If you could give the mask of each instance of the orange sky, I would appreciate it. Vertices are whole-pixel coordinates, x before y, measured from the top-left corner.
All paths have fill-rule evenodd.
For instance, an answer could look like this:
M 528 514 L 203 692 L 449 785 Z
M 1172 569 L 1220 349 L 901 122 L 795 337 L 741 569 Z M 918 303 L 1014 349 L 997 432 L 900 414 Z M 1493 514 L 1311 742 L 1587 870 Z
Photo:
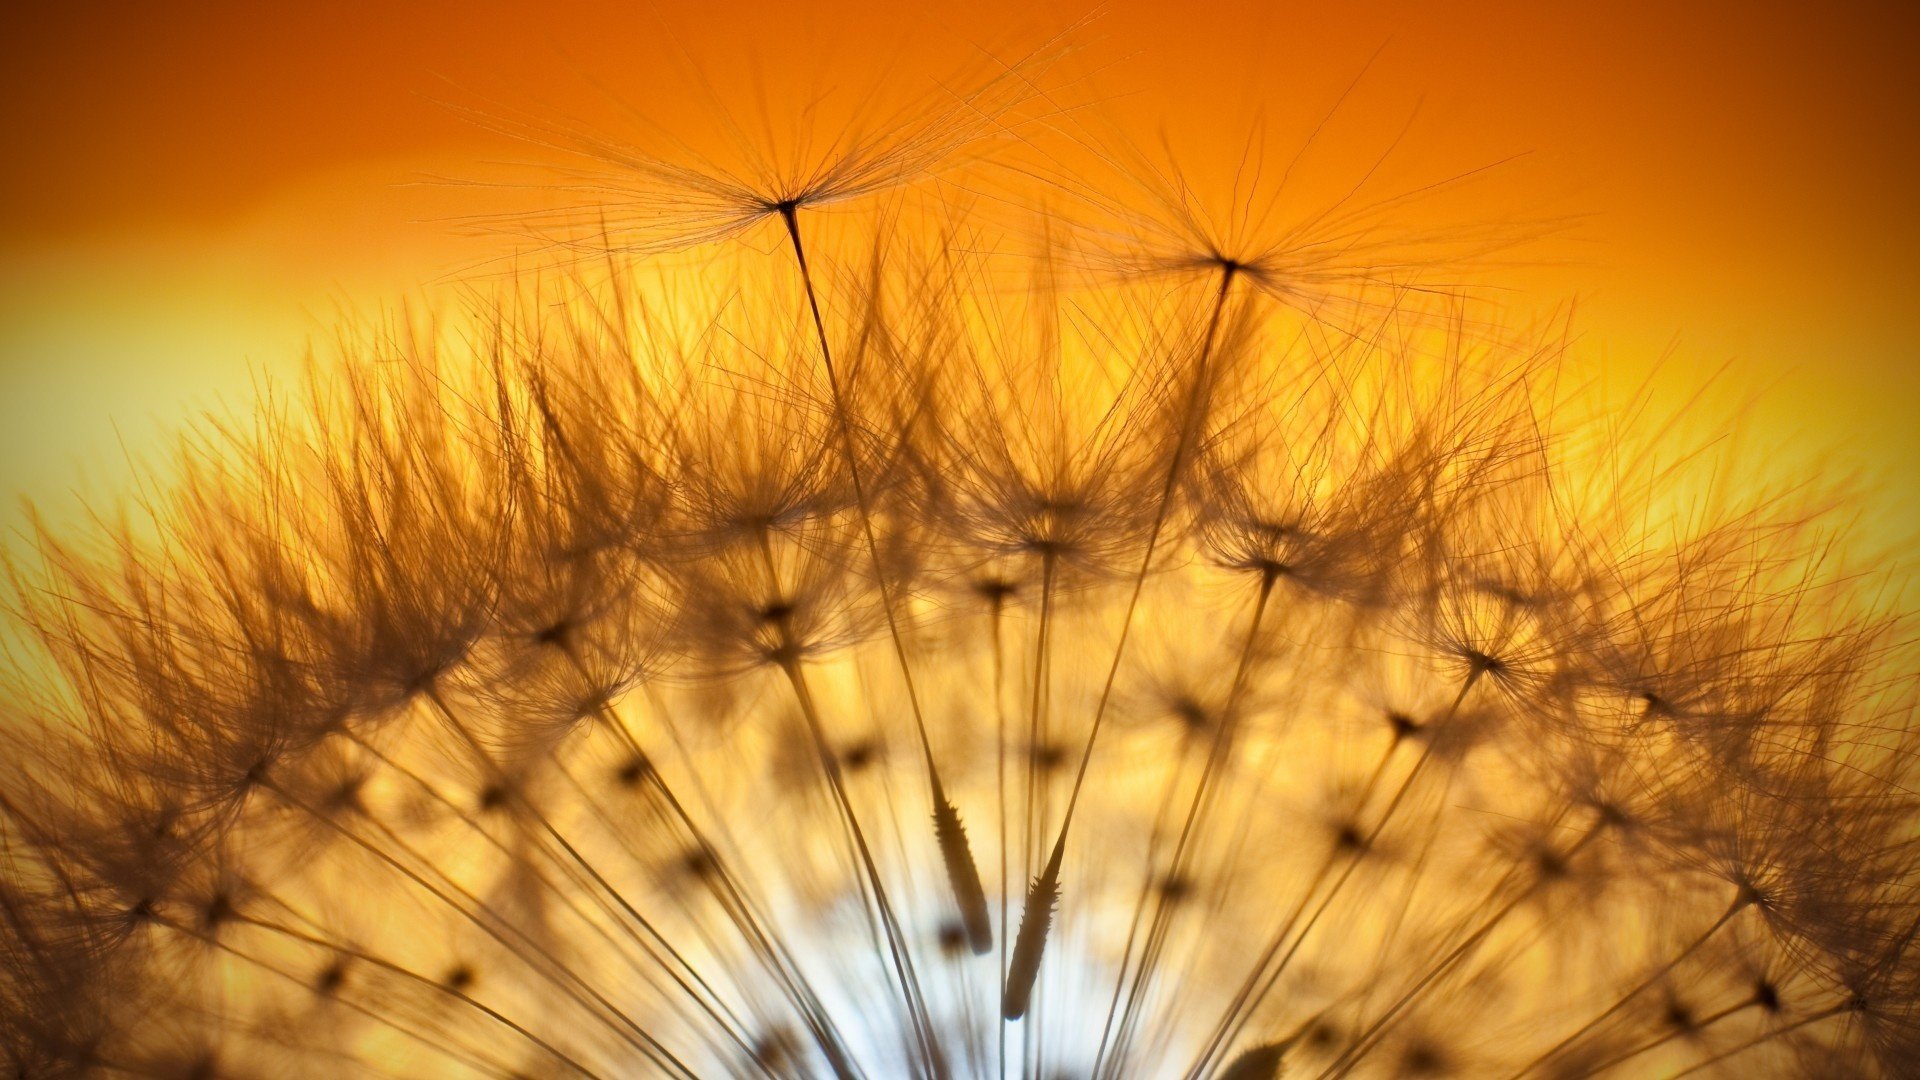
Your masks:
M 716 82 L 825 85 L 892 57 L 906 74 L 936 73 L 967 44 L 1031 43 L 1086 11 L 995 1 L 934 14 L 884 15 L 887 3 L 746 0 L 698 14 L 631 3 L 332 3 L 301 13 L 262 3 L 124 3 L 15 6 L 0 27 L 0 130 L 10 167 L 0 171 L 0 490 L 50 498 L 86 474 L 110 488 L 124 472 L 118 446 L 143 453 L 159 424 L 220 399 L 244 399 L 254 370 L 285 370 L 338 304 L 378 305 L 497 250 L 448 228 L 457 192 L 411 183 L 429 174 L 471 175 L 483 162 L 527 154 L 438 103 L 512 105 L 606 119 L 614 95 L 667 120 L 686 117 L 693 101 L 671 66 L 664 25 Z M 1787 444 L 1832 448 L 1831 468 L 1862 470 L 1882 485 L 1883 519 L 1916 529 L 1913 476 L 1920 467 L 1920 63 L 1912 5 L 1746 3 L 1418 4 L 1114 3 L 1080 33 L 1110 114 L 1145 132 L 1162 123 L 1184 144 L 1236 150 L 1257 104 L 1280 144 L 1300 139 L 1378 49 L 1380 55 L 1323 140 L 1329 158 L 1377 152 L 1413 116 L 1400 160 L 1440 173 L 1528 153 L 1477 190 L 1483 209 L 1585 214 L 1578 228 L 1526 251 L 1536 265 L 1512 275 L 1518 311 L 1578 298 L 1582 356 L 1636 372 L 1668 349 L 1681 383 L 1726 365 L 1729 397 L 1759 394 L 1758 417 Z

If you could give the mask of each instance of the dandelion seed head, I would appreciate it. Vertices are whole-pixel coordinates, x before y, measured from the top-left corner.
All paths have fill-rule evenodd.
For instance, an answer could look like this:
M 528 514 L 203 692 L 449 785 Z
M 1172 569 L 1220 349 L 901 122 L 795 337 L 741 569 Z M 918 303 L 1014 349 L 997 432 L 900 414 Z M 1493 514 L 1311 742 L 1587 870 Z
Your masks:
M 568 124 L 495 122 L 582 159 L 559 185 L 579 205 L 510 222 L 563 254 L 556 266 L 492 281 L 462 315 L 351 326 L 299 406 L 186 436 L 176 489 L 142 505 L 152 523 L 41 537 L 42 568 L 10 567 L 15 608 L 41 666 L 12 674 L 0 755 L 0 1047 L 20 1075 L 818 1076 L 1595 1077 L 1725 1071 L 1897 1077 L 1920 1055 L 1913 646 L 1798 502 L 1735 492 L 1679 514 L 1612 433 L 1575 426 L 1556 386 L 1578 361 L 1564 327 L 1520 331 L 1480 316 L 1445 273 L 1510 241 L 1501 229 L 1422 232 L 1393 194 L 1299 206 L 1256 145 L 1225 203 L 1168 165 L 1097 136 L 1054 96 L 1052 44 L 945 91 L 937 105 L 782 148 L 725 125 L 730 157 L 644 130 L 637 146 Z M 938 185 L 999 151 L 1061 207 L 995 251 L 988 186 Z M 690 273 L 661 254 L 778 238 Z M 897 197 L 913 187 L 948 219 L 921 237 Z

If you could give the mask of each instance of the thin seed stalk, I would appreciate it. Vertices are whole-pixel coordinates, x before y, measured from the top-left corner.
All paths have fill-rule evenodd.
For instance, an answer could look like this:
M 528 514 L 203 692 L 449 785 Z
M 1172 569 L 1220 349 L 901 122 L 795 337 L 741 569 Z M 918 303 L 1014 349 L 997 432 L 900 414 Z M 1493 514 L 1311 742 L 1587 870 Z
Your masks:
M 1031 884 L 1023 907 L 1020 937 L 1028 946 L 1031 963 L 1010 965 L 1002 1012 L 1011 1020 L 1024 1015 L 1045 947 L 1059 893 L 1059 866 L 1098 737 L 1101 731 L 1148 572 L 1169 515 L 1179 476 L 1194 436 L 1209 363 L 1238 264 L 1224 265 L 1196 367 L 1197 371 L 1178 440 L 1164 480 L 1112 658 L 1080 758 L 1068 800 L 1046 870 Z M 1022 950 L 1016 946 L 1016 961 L 1023 957 Z
M 608 898 L 671 958 L 673 963 L 664 962 L 654 948 L 643 941 L 638 942 L 687 996 L 692 1000 L 743 1049 L 751 1050 L 728 1021 L 732 1014 L 696 967 L 594 866 L 528 799 L 516 792 L 514 798 L 525 809 L 551 842 L 557 845 L 603 895 Z M 483 746 L 437 690 L 430 687 L 424 692 L 427 699 L 470 746 L 496 782 L 504 783 L 505 778 L 492 763 Z
M 693 1074 L 650 1033 L 572 971 L 543 954 L 536 943 L 451 879 L 447 886 L 474 905 L 473 910 L 456 901 L 448 892 L 359 834 L 342 825 L 268 779 L 261 780 L 261 787 L 289 806 L 304 813 L 379 860 L 469 922 L 573 1000 L 614 1035 L 661 1066 L 691 1078 Z M 413 858 L 419 856 L 403 846 Z M 535 955 L 548 963 L 535 962 Z
M 1376 1046 L 1388 1027 L 1417 999 L 1468 956 L 1496 930 L 1514 910 L 1541 887 L 1547 879 L 1538 877 L 1492 913 L 1464 940 L 1433 966 L 1408 990 L 1364 1031 L 1348 1050 L 1321 1074 L 1321 1080 L 1348 1074 L 1357 1062 Z M 1605 831 L 1608 822 L 1601 820 L 1590 827 L 1564 853 L 1563 858 L 1570 860 Z
M 688 986 L 661 957 L 656 946 L 638 937 L 598 894 L 593 894 L 601 912 L 609 916 L 644 953 L 646 958 L 664 970 L 723 1030 L 736 1045 L 745 1049 L 745 1042 L 736 1034 L 737 1019 L 690 966 L 687 970 L 715 1000 L 711 1006 Z M 356 736 L 349 736 L 365 751 L 417 787 L 432 800 L 445 808 L 478 837 L 503 855 L 512 858 L 513 853 L 475 820 L 470 812 L 456 804 L 426 779 Z M 534 869 L 529 875 L 566 910 L 586 925 L 592 927 L 602 940 L 615 949 L 623 962 L 657 991 L 663 989 L 652 972 L 644 968 L 605 927 L 595 922 L 574 897 L 544 873 Z M 412 855 L 412 850 L 385 826 L 377 826 L 398 846 Z M 572 877 L 570 882 L 576 886 L 583 884 L 578 877 Z M 727 1016 L 722 1017 L 713 1011 L 716 1007 Z M 643 919 L 642 926 L 650 928 Z
M 797 661 L 789 660 L 780 665 L 795 695 L 841 817 L 863 868 L 864 879 L 878 909 L 890 960 L 902 988 L 919 1051 L 936 1076 L 947 1076 L 947 1066 L 896 917 L 863 829 L 858 823 L 838 765 L 827 741 L 817 706 Z
M 992 949 L 992 928 L 984 890 L 959 812 L 947 798 L 933 754 L 916 685 L 895 610 L 893 593 L 880 559 L 868 496 L 860 470 L 849 410 L 843 394 L 798 224 L 796 205 L 786 201 L 778 207 L 799 270 L 833 400 L 835 420 L 869 558 L 893 648 L 906 690 L 933 800 L 936 839 L 972 951 L 978 956 Z
M 589 1080 L 602 1080 L 599 1074 L 591 1070 L 512 1019 L 457 989 L 372 954 L 252 919 L 240 918 L 242 922 L 280 932 L 346 955 L 454 998 L 511 1031 Z M 305 981 L 291 972 L 262 958 L 244 951 L 212 934 L 169 919 L 155 917 L 158 924 L 296 984 L 305 985 Z M 375 1010 L 354 1002 L 342 1000 L 347 1008 L 464 1064 L 485 1066 L 471 1056 L 454 1050 L 392 1019 L 388 1010 Z M 501 1070 L 496 1074 L 507 1078 L 511 1073 Z
M 1250 674 L 1252 657 L 1276 581 L 1274 573 L 1264 573 L 1253 605 L 1251 621 L 1239 651 L 1232 683 L 1170 860 L 1165 878 L 1179 880 L 1187 867 L 1191 839 L 1200 832 L 1206 807 L 1210 805 L 1211 783 L 1225 757 L 1239 719 L 1238 706 Z M 1113 1035 L 1112 1067 L 1118 1069 L 1131 1043 L 1131 1028 L 1164 944 L 1170 906 L 1164 889 L 1157 900 L 1139 965 L 1128 987 L 1127 964 L 1123 962 L 1095 1059 L 1093 1074 L 1100 1077 L 1107 1062 L 1109 1035 L 1124 990 L 1126 1004 L 1119 1031 Z M 1154 880 L 1150 858 L 1148 874 L 1129 934 L 1127 949 L 1130 958 L 1134 933 Z M 1167 794 L 1170 798 L 1174 789 L 1170 781 Z
M 643 777 L 648 787 L 686 831 L 700 851 L 712 858 L 714 873 L 701 878 L 768 974 L 773 978 L 796 1011 L 836 1076 L 846 1080 L 856 1075 L 842 1039 L 827 1010 L 799 970 L 788 946 L 762 924 L 769 921 L 741 889 L 736 874 L 691 816 L 658 769 L 651 767 L 650 759 L 615 705 L 606 701 L 599 706 L 603 720 L 639 760 L 649 762 Z M 562 640 L 558 646 L 578 674 L 586 678 L 589 672 L 573 645 Z
M 1859 1002 L 1851 999 L 1786 1025 L 1763 1033 L 1719 1053 L 1703 1059 L 1683 1070 L 1672 1075 L 1670 1080 L 1676 1080 L 1696 1073 L 1772 1040 L 1839 1015 L 1859 1011 Z
M 1511 1080 L 1516 1080 L 1551 1060 L 1577 1040 L 1614 1015 L 1703 946 L 1753 901 L 1751 895 L 1743 889 L 1718 919 L 1676 954 L 1658 966 L 1634 986 L 1617 997 L 1611 1005 L 1536 1057 L 1511 1076 Z
M 778 664 L 793 692 L 820 767 L 831 792 L 844 829 L 860 865 L 863 895 L 869 896 L 878 914 L 889 959 L 903 996 L 917 1051 L 938 1078 L 947 1076 L 947 1067 L 913 967 L 912 959 L 864 831 L 855 812 L 816 703 L 802 670 L 799 645 L 794 635 L 789 613 L 778 616 L 779 645 Z M 759 551 L 777 607 L 783 607 L 786 596 L 769 536 L 763 528 L 759 535 Z
M 1659 1048 L 1683 1036 L 1703 1031 L 1737 1014 L 1758 1004 L 1758 1000 L 1748 1000 L 1727 1007 L 1702 1019 L 1686 1028 L 1676 1027 L 1657 1037 L 1646 1041 L 1602 1061 L 1573 1076 L 1568 1076 L 1565 1080 L 1584 1080 L 1589 1077 L 1601 1075 L 1629 1060 Z
M 1348 862 L 1271 972 L 1265 971 L 1285 944 L 1316 891 L 1334 867 L 1341 849 L 1331 848 L 1299 902 L 1269 942 L 1220 1021 L 1201 1056 L 1187 1074 L 1188 1080 L 1201 1076 L 1212 1060 L 1231 1044 L 1261 1001 L 1270 992 L 1359 865 L 1358 857 Z M 1380 817 L 1358 844 L 1359 853 L 1369 849 L 1392 820 L 1402 802 L 1431 759 L 1434 744 L 1430 737 L 1420 756 L 1402 779 Z M 1483 672 L 1477 668 L 1470 672 L 1445 711 L 1428 726 L 1434 731 L 1451 721 Z M 1356 804 L 1356 812 L 1370 802 L 1398 743 L 1389 746 L 1367 781 Z
M 1002 629 L 1004 596 L 996 592 L 992 605 L 992 686 L 994 698 L 996 726 L 996 782 L 999 807 L 999 870 L 1002 886 L 999 891 L 999 908 L 1000 926 L 1005 927 L 1009 916 L 1009 891 L 1004 885 L 1009 879 L 1009 820 L 1007 782 L 1008 719 L 1004 699 L 1004 667 Z M 997 1026 L 997 1066 L 995 1077 L 1005 1077 L 1007 1055 L 1007 1028 L 1003 1023 Z M 1007 935 L 1003 932 L 998 939 L 997 971 L 1003 981 L 1008 967 Z
M 843 1039 L 825 1006 L 800 970 L 787 944 L 769 927 L 770 921 L 742 890 L 736 874 L 693 820 L 657 769 L 648 768 L 647 779 L 659 799 L 681 823 L 701 851 L 713 859 L 714 874 L 701 876 L 714 898 L 745 939 L 753 953 L 796 1010 L 832 1070 L 840 1080 L 849 1080 L 858 1074 L 848 1056 Z M 602 706 L 605 714 L 634 752 L 641 753 L 639 744 L 612 705 Z

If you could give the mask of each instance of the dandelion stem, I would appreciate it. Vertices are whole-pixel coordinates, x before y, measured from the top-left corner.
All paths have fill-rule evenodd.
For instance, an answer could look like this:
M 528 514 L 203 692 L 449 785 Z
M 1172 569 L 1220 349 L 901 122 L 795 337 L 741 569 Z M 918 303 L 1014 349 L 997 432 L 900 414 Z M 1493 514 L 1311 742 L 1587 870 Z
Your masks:
M 1026 765 L 1027 788 L 1025 834 L 1023 838 L 1023 860 L 1030 876 L 1038 873 L 1039 852 L 1046 823 L 1047 806 L 1041 778 L 1041 753 L 1051 753 L 1048 715 L 1057 559 L 1056 551 L 1050 546 L 1042 551 L 1040 611 L 1034 646 L 1033 679 L 1028 712 L 1028 751 Z
M 846 791 L 839 763 L 826 734 L 825 726 L 801 666 L 801 645 L 796 635 L 768 530 L 758 530 L 758 546 L 773 597 L 779 636 L 777 661 L 794 694 L 820 766 L 836 804 L 844 830 L 860 863 L 862 890 L 877 911 L 889 958 L 903 996 L 918 1055 L 938 1076 L 945 1077 L 947 1065 L 939 1047 L 904 937 L 865 835 Z
M 1700 948 L 1752 902 L 1752 895 L 1743 888 L 1724 912 L 1708 927 L 1677 953 L 1662 963 L 1635 985 L 1617 997 L 1613 1003 L 1542 1053 L 1511 1076 L 1510 1080 L 1517 1080 L 1551 1060 L 1576 1041 L 1612 1016 L 1665 976 Z
M 893 968 L 905 995 L 914 1034 L 925 1063 L 940 1077 L 948 1071 L 901 932 L 865 834 L 858 822 L 841 775 L 841 769 L 828 741 L 818 709 L 798 660 L 788 659 L 780 665 L 792 688 L 844 824 L 855 847 L 881 919 Z
M 1377 821 L 1354 847 L 1351 857 L 1298 934 L 1270 972 L 1266 969 L 1286 942 L 1317 889 L 1334 867 L 1343 849 L 1332 846 L 1297 904 L 1270 941 L 1244 981 L 1198 1061 L 1188 1073 L 1189 1080 L 1198 1080 L 1214 1057 L 1224 1052 L 1277 982 L 1360 864 L 1360 857 L 1375 844 L 1431 758 L 1436 740 L 1430 735 L 1419 756 L 1403 778 Z M 1434 736 L 1451 721 L 1483 671 L 1472 669 L 1444 712 L 1428 726 Z M 1360 812 L 1371 799 L 1399 742 L 1389 744 L 1356 801 L 1355 812 Z
M 1023 1014 L 1040 964 L 1058 895 L 1059 866 L 1126 648 L 1135 615 L 1164 526 L 1170 516 L 1175 491 L 1201 417 L 1210 360 L 1238 264 L 1224 264 L 1195 368 L 1194 378 L 1176 444 L 1160 492 L 1114 650 L 1093 715 L 1046 871 L 1030 887 L 1023 910 L 1021 936 L 1027 937 L 1029 924 L 1036 928 L 1029 965 L 1012 964 L 1002 1010 L 1012 1020 Z
M 766 928 L 771 924 L 757 905 L 742 892 L 737 875 L 691 816 L 658 769 L 646 767 L 641 781 L 670 812 L 701 851 L 711 859 L 713 872 L 700 877 L 766 970 L 781 987 L 838 1077 L 853 1074 L 843 1041 L 822 1001 L 801 973 L 786 943 Z M 602 718 L 640 760 L 648 756 L 615 704 L 603 701 L 599 707 Z M 574 645 L 562 642 L 560 649 L 583 679 L 589 674 Z
M 770 914 L 756 914 L 753 905 L 744 892 L 730 883 L 736 876 L 745 881 L 744 871 L 740 874 L 728 873 L 724 879 L 729 882 L 729 891 L 749 917 L 766 924 L 765 936 L 786 967 L 791 968 L 796 990 L 808 1003 L 806 1013 L 818 1013 L 816 1038 L 836 1075 L 844 1080 L 860 1075 L 831 1017 L 801 972 L 798 962 L 789 951 Z M 695 772 L 691 776 L 691 786 L 709 815 L 716 819 L 718 833 L 736 853 L 741 849 L 715 807 L 712 797 Z M 657 699 L 652 705 L 662 718 L 662 725 L 683 761 L 691 768 L 691 755 L 664 707 Z M 678 806 L 678 800 L 669 792 L 666 796 Z M 685 817 L 685 810 L 676 810 Z M 662 781 L 661 790 L 667 791 Z
M 269 929 L 347 955 L 457 1000 L 512 1031 L 588 1080 L 603 1080 L 601 1076 L 511 1018 L 458 990 L 374 955 L 296 931 L 240 916 L 239 921 Z M 387 1010 L 376 1010 L 352 1001 L 341 1000 L 342 1005 L 462 1063 L 478 1068 L 494 1070 L 496 1075 L 510 1080 L 517 1072 L 479 1061 L 467 1052 L 457 1050 L 393 1020 Z M 156 917 L 156 921 L 169 929 L 226 953 L 296 985 L 307 986 L 306 980 L 282 967 L 238 948 L 215 935 L 163 917 Z
M 449 878 L 447 886 L 475 905 L 471 910 L 392 855 L 264 777 L 260 785 L 286 804 L 301 811 L 381 861 L 479 929 L 577 1003 L 611 1031 L 662 1068 L 691 1078 L 695 1075 L 648 1032 L 574 972 L 546 956 L 534 941 Z M 420 857 L 404 845 L 399 845 L 414 858 Z M 548 962 L 538 964 L 533 957 L 539 956 Z M 588 1004 L 588 998 L 605 1013 Z M 509 934 L 523 943 L 509 940 Z
M 1350 1072 L 1355 1063 L 1375 1046 L 1386 1029 L 1408 1005 L 1473 952 L 1516 909 L 1551 879 L 1541 874 L 1493 912 L 1464 940 L 1439 961 L 1364 1031 L 1348 1050 L 1321 1074 L 1322 1079 Z M 1601 820 L 1592 825 L 1561 854 L 1562 860 L 1570 860 L 1605 831 L 1608 822 Z
M 1670 1080 L 1675 1080 L 1696 1073 L 1772 1040 L 1800 1029 L 1826 1020 L 1838 1015 L 1860 1011 L 1858 1001 L 1849 1000 L 1801 1019 L 1792 1023 L 1755 1036 L 1726 1050 L 1696 1062 L 1679 1072 L 1671 1074 Z
M 1047 744 L 1046 715 L 1050 677 L 1054 597 L 1058 554 L 1050 544 L 1041 549 L 1041 604 L 1034 645 L 1033 678 L 1028 714 L 1028 730 L 1026 822 L 1023 832 L 1023 860 L 1030 870 L 1036 870 L 1037 853 L 1045 827 L 1046 800 L 1041 779 L 1040 753 L 1052 750 Z M 1044 944 L 1045 929 L 1034 913 L 1034 894 L 1045 874 L 1036 873 L 1023 907 L 1019 936 L 1026 944 L 1024 951 L 1017 942 L 1003 967 L 1002 1020 L 1018 1019 L 1024 1016 L 1031 993 L 1031 981 L 1039 960 L 1039 950 Z M 1011 1016 L 1010 1002 L 1019 1005 L 1019 1012 Z M 1045 919 L 1051 921 L 1051 901 L 1048 901 Z M 1023 1044 L 1030 1050 L 1034 1041 L 1028 1038 Z
M 1112 659 L 1108 667 L 1072 785 L 1060 829 L 1061 844 L 1070 828 L 1094 749 L 1105 718 L 1144 585 L 1165 526 L 1171 512 L 1179 478 L 1198 432 L 1205 402 L 1210 362 L 1238 264 L 1224 264 L 1196 365 L 1191 389 L 1175 449 L 1171 456 L 1144 547 L 1140 569 L 1136 572 Z
M 959 813 L 948 799 L 935 761 L 918 692 L 898 622 L 892 588 L 880 559 L 868 494 L 859 466 L 851 415 L 834 362 L 815 286 L 799 230 L 796 205 L 790 200 L 778 205 L 803 284 L 831 393 L 838 432 L 872 570 L 896 659 L 906 690 L 934 804 L 936 836 L 972 951 L 979 956 L 992 948 L 992 930 L 984 891 Z
M 652 962 L 674 979 L 681 991 L 693 999 L 738 1047 L 747 1049 L 746 1043 L 737 1033 L 738 1019 L 699 977 L 698 972 L 675 952 L 667 950 L 713 999 L 711 1005 L 687 985 L 661 956 L 656 945 L 636 937 L 599 894 L 593 893 L 602 913 L 609 915 Z M 444 807 L 492 848 L 511 859 L 516 855 L 436 787 L 416 772 L 391 758 L 357 736 L 349 736 L 371 755 L 421 789 L 430 798 Z M 658 991 L 662 989 L 653 972 L 646 969 L 602 926 L 590 917 L 573 895 L 536 868 L 529 867 L 530 877 L 554 896 L 561 905 L 618 952 L 624 962 Z M 404 846 L 385 826 L 377 826 L 397 845 Z M 581 880 L 572 878 L 577 887 Z
M 1002 624 L 1005 604 L 1005 590 L 996 589 L 991 595 L 991 682 L 995 716 L 996 748 L 996 788 L 998 803 L 998 867 L 1001 886 L 998 892 L 999 925 L 1004 929 L 1009 919 L 1009 890 L 1005 885 L 1010 879 L 1009 850 L 1009 809 L 1007 783 L 1008 718 L 1004 697 L 1004 648 Z M 995 1078 L 1005 1077 L 1007 1057 L 1007 1030 L 1004 1024 L 996 1025 L 997 1060 Z M 1005 979 L 1008 962 L 1008 940 L 1004 930 L 998 937 L 996 970 L 1001 980 Z
M 1757 1005 L 1758 1001 L 1748 1000 L 1724 1008 L 1684 1028 L 1677 1027 L 1653 1039 L 1647 1040 L 1632 1048 L 1590 1066 L 1584 1066 L 1578 1074 L 1560 1073 L 1566 1080 L 1583 1080 L 1587 1077 L 1601 1075 L 1623 1063 L 1672 1042 L 1678 1038 L 1703 1031 L 1734 1015 Z
M 654 944 L 639 943 L 682 991 L 700 1007 L 739 1046 L 750 1053 L 751 1049 L 728 1020 L 734 1016 L 694 965 L 592 864 L 498 768 L 478 740 L 437 690 L 431 686 L 424 691 L 427 699 L 468 743 L 494 781 L 503 785 L 540 828 L 548 840 L 557 845 L 594 885 L 651 938 Z M 665 963 L 654 950 L 656 945 L 672 960 L 672 964 Z
M 1200 831 L 1207 809 L 1211 804 L 1212 782 L 1225 759 L 1239 721 L 1239 707 L 1252 667 L 1252 659 L 1278 575 L 1270 570 L 1262 574 L 1247 632 L 1240 647 L 1230 688 L 1178 836 L 1165 880 L 1181 881 L 1189 861 L 1192 840 Z M 1114 1044 L 1113 1068 L 1118 1070 L 1131 1042 L 1131 1030 L 1152 979 L 1166 938 L 1172 904 L 1164 888 L 1156 901 L 1140 963 L 1125 991 L 1126 1006 Z M 1107 1029 L 1111 1028 L 1126 979 L 1127 964 L 1124 959 L 1096 1055 L 1093 1074 L 1100 1077 L 1108 1046 Z M 1149 856 L 1149 871 L 1133 921 L 1137 929 L 1140 910 L 1155 880 Z M 1131 953 L 1133 931 L 1130 927 L 1127 953 Z M 1173 783 L 1169 781 L 1168 796 L 1173 794 Z

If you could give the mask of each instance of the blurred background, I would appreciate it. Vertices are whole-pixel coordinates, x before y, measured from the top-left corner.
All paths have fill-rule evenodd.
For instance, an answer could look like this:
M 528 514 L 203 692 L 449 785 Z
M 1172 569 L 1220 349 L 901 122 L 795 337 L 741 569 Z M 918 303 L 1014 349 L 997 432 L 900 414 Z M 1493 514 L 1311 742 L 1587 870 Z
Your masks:
M 1061 67 L 1104 125 L 1202 175 L 1228 175 L 1253 138 L 1281 162 L 1306 146 L 1311 167 L 1332 184 L 1387 156 L 1375 193 L 1476 173 L 1445 199 L 1446 221 L 1561 221 L 1488 277 L 1506 320 L 1519 325 L 1573 308 L 1575 377 L 1652 387 L 1675 406 L 1712 379 L 1696 418 L 1705 428 L 1741 409 L 1762 438 L 1746 446 L 1753 477 L 1857 478 L 1871 489 L 1861 539 L 1903 553 L 1920 529 L 1920 138 L 1920 19 L 1911 5 L 1730 3 L 1117 3 L 983 2 L 925 14 L 878 0 L 739 0 L 731 4 L 361 2 L 307 6 L 122 1 L 10 6 L 0 33 L 0 331 L 0 525 L 15 550 L 29 497 L 57 522 L 79 512 L 76 493 L 97 499 L 128 491 L 133 462 L 164 455 L 167 435 L 195 414 L 244 405 L 264 380 L 290 379 L 345 313 L 432 304 L 468 269 L 512 253 L 512 240 L 460 227 L 462 215 L 527 206 L 528 192 L 444 182 L 496 178 L 543 153 L 471 118 L 525 114 L 645 144 L 649 122 L 695 134 L 721 109 L 792 119 L 797 101 L 852 101 L 877 118 L 889 110 L 860 96 L 868 86 L 937 94 L 939 77 L 1018 56 L 1071 26 L 1074 48 Z

